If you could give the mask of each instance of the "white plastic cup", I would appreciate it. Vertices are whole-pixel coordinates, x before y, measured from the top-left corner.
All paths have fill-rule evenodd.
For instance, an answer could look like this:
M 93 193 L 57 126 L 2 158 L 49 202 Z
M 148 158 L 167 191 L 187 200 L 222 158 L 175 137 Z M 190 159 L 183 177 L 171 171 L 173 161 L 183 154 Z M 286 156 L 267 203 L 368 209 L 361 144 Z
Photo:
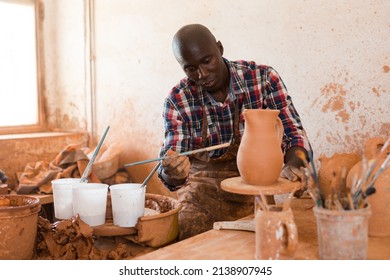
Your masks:
M 53 192 L 54 214 L 57 219 L 70 219 L 73 215 L 73 200 L 72 189 L 73 185 L 80 182 L 80 178 L 62 178 L 51 181 Z
M 114 225 L 121 227 L 134 227 L 137 223 L 139 218 L 143 216 L 145 211 L 145 187 L 140 188 L 141 184 L 133 183 L 123 183 L 123 184 L 110 185 L 110 190 Z
M 80 219 L 86 223 L 91 226 L 97 226 L 105 224 L 108 187 L 108 184 L 98 183 L 78 183 L 73 186 L 73 215 L 79 215 Z

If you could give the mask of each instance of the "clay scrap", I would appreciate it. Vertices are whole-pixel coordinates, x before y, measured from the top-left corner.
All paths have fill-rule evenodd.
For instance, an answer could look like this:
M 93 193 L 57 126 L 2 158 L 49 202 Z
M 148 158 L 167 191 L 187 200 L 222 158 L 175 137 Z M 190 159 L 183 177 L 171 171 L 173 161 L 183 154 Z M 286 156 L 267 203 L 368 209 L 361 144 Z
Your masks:
M 118 243 L 114 249 L 103 250 L 98 248 L 95 243 L 96 239 L 93 235 L 93 228 L 84 222 L 77 216 L 67 220 L 62 220 L 52 224 L 47 220 L 40 216 L 38 222 L 38 232 L 36 248 L 36 254 L 35 259 L 75 260 L 112 260 L 125 259 L 133 257 L 128 251 L 124 243 Z

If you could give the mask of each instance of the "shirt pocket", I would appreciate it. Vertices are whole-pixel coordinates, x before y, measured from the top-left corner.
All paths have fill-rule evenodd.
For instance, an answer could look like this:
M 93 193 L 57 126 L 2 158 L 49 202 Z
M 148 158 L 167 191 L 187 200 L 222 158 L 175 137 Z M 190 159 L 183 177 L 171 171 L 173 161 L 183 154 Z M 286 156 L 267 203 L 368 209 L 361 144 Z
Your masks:
M 213 120 L 213 118 L 208 115 L 207 118 L 208 123 L 207 128 L 207 145 L 211 146 L 212 145 L 219 144 L 221 136 L 219 127 L 218 122 L 217 120 Z
M 200 120 L 198 121 L 191 121 L 189 124 L 190 137 L 191 145 L 192 145 L 191 149 L 196 148 L 200 146 L 202 142 L 202 121 Z

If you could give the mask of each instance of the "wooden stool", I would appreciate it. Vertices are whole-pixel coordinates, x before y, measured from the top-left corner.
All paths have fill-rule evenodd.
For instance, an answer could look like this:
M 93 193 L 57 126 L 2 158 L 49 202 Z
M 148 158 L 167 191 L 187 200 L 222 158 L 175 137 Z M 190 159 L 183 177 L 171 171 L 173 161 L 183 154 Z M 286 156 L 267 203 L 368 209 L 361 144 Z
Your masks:
M 275 184 L 265 186 L 257 185 L 252 185 L 245 183 L 241 177 L 231 177 L 233 178 L 226 179 L 221 182 L 221 188 L 225 191 L 238 194 L 259 196 L 263 195 L 267 196 L 272 195 L 276 195 L 290 193 L 294 191 L 300 187 L 300 181 L 293 182 L 283 178 L 279 178 Z M 216 222 L 213 224 L 213 228 L 218 230 L 221 229 L 229 229 L 240 230 L 255 231 L 254 218 L 249 220 L 226 221 Z

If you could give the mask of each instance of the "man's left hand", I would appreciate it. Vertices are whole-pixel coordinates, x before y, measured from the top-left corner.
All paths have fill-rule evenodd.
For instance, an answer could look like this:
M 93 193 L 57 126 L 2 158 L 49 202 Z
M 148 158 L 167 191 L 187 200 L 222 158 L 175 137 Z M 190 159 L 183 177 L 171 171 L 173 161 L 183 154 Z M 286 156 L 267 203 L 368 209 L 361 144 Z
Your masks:
M 292 182 L 301 181 L 300 188 L 301 189 L 296 190 L 294 194 L 294 196 L 298 198 L 302 196 L 302 194 L 308 189 L 307 182 L 305 171 L 303 166 L 299 168 L 285 164 L 281 172 L 280 177 L 285 178 Z

